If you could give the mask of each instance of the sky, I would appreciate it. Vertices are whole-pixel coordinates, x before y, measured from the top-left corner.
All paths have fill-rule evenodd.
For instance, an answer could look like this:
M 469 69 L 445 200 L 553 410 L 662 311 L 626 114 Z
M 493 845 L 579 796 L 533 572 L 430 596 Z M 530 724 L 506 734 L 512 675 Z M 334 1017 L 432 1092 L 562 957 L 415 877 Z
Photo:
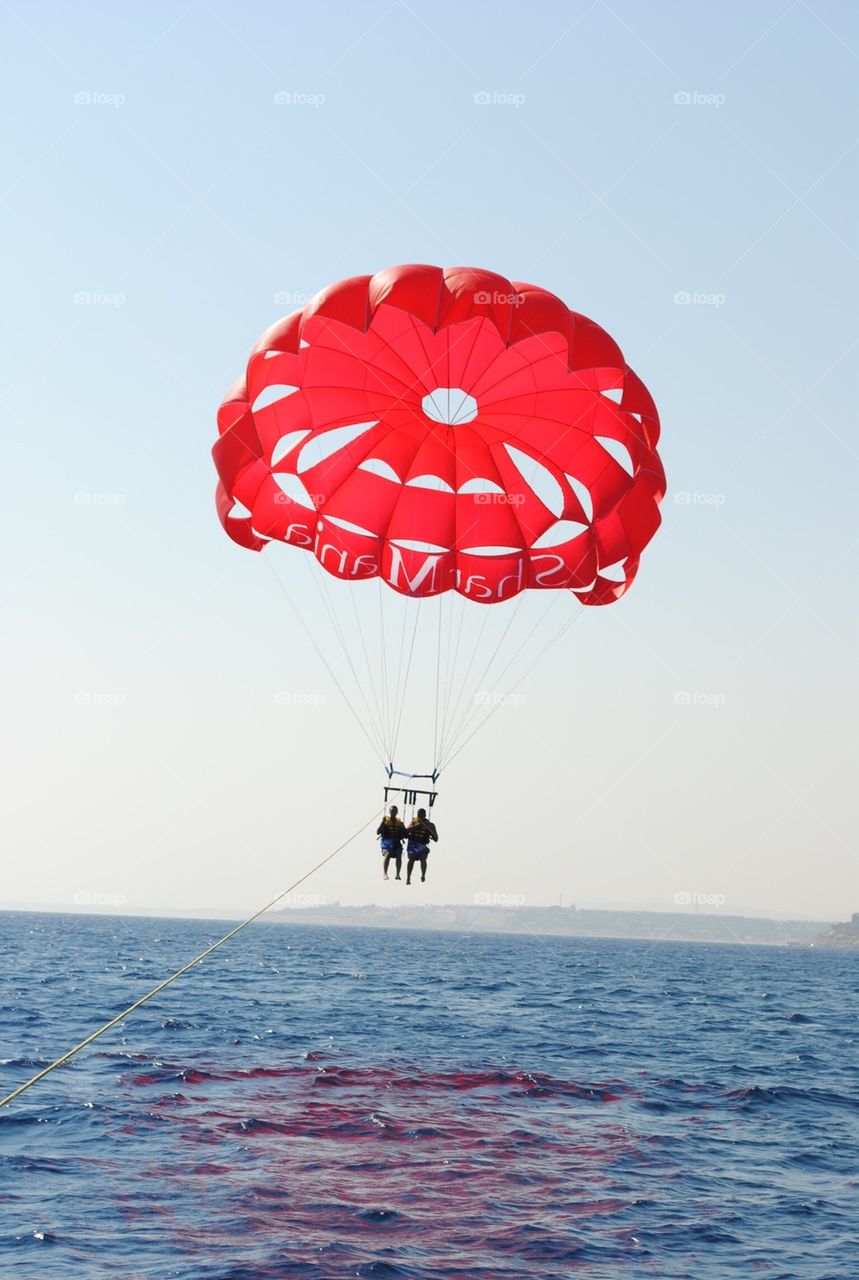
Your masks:
M 366 831 L 292 897 L 291 902 L 512 902 L 780 913 L 834 920 L 859 909 L 853 778 L 856 741 L 856 430 L 849 380 L 857 336 L 857 13 L 850 3 L 525 3 L 361 0 L 314 4 L 205 1 L 187 4 L 11 3 L 3 8 L 5 153 L 0 200 L 5 251 L 2 382 L 5 472 L 2 603 L 4 623 L 3 906 L 75 910 L 249 912 L 363 827 Z M 289 604 L 263 561 L 223 535 L 213 505 L 215 412 L 261 331 L 332 281 L 405 262 L 478 266 L 547 288 L 610 331 L 659 404 L 669 493 L 633 590 L 612 608 L 586 610 L 554 645 L 535 638 L 522 684 L 477 687 L 493 715 L 442 776 L 429 881 L 420 889 L 382 882 L 373 831 L 381 811 L 383 771 L 322 656 L 332 637 L 308 558 L 286 547 L 276 564 Z M 417 742 L 433 663 L 421 657 L 408 676 L 407 724 Z

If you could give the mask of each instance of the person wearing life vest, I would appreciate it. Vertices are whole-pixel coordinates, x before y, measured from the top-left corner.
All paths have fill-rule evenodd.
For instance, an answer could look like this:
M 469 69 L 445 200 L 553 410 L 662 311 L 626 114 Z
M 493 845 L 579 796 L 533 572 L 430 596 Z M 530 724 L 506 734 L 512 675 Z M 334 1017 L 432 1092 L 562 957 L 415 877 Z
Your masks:
M 383 876 L 385 880 L 389 879 L 388 870 L 391 859 L 395 859 L 396 871 L 396 879 L 401 879 L 402 859 L 402 842 L 406 837 L 406 827 L 398 815 L 398 809 L 396 805 L 392 805 L 377 830 L 383 857 Z
M 421 867 L 421 883 L 426 880 L 427 861 L 430 841 L 434 842 L 438 841 L 438 833 L 434 823 L 426 817 L 426 809 L 420 808 L 406 831 L 407 839 L 407 853 L 408 859 L 406 885 L 410 884 L 415 862 L 419 862 Z

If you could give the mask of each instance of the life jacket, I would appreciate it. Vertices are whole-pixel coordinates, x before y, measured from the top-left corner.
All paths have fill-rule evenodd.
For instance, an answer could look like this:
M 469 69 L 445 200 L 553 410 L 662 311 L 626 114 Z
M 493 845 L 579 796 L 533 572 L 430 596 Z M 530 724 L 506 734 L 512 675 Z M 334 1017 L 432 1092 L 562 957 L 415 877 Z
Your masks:
M 407 832 L 400 818 L 392 819 L 387 814 L 381 823 L 380 840 L 383 850 L 397 852 L 401 850 L 402 841 Z
M 423 856 L 429 852 L 429 842 L 432 837 L 431 829 L 419 821 L 417 825 L 410 825 L 407 829 L 408 842 L 407 847 L 409 854 L 414 853 Z

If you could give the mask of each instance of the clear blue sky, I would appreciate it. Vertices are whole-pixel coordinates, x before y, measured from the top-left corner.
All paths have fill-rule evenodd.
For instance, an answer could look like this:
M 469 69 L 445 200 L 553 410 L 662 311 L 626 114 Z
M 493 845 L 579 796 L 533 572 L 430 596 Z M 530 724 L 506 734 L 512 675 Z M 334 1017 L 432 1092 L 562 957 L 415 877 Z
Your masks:
M 87 896 L 117 900 L 124 910 L 251 907 L 355 828 L 379 802 L 379 770 L 306 639 L 287 616 L 262 565 L 223 536 L 212 506 L 214 411 L 261 330 L 328 282 L 405 261 L 477 265 L 550 288 L 614 333 L 661 407 L 669 487 L 662 526 L 630 595 L 613 609 L 593 610 L 525 683 L 523 703 L 503 708 L 447 777 L 429 901 L 469 901 L 479 893 L 670 908 L 682 892 L 719 896 L 724 910 L 761 909 L 834 917 L 859 908 L 851 763 L 855 746 L 855 406 L 857 151 L 857 13 L 850 3 L 455 3 L 9 4 L 4 10 L 3 322 L 5 723 L 3 785 L 4 901 L 69 906 Z M 372 839 L 311 886 L 328 900 L 383 901 Z M 277 691 L 319 691 L 317 704 L 283 706 Z M 313 608 L 303 564 L 297 598 Z

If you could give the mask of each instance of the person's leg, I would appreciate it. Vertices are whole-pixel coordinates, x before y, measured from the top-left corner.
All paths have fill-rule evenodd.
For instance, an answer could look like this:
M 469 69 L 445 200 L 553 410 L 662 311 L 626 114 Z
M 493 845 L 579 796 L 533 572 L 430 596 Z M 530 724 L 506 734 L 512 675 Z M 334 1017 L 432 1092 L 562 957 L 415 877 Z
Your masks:
M 386 853 L 384 857 L 383 864 L 383 878 L 387 880 L 389 878 L 388 873 L 388 869 L 390 861 L 391 855 L 390 853 Z
M 425 882 L 426 878 L 427 862 L 427 855 L 425 854 L 420 857 L 421 873 L 421 881 Z
M 402 861 L 403 856 L 401 849 L 396 855 L 396 879 L 401 879 Z
M 415 860 L 413 855 L 409 854 L 407 864 L 407 871 L 406 884 L 410 886 L 411 878 Z

